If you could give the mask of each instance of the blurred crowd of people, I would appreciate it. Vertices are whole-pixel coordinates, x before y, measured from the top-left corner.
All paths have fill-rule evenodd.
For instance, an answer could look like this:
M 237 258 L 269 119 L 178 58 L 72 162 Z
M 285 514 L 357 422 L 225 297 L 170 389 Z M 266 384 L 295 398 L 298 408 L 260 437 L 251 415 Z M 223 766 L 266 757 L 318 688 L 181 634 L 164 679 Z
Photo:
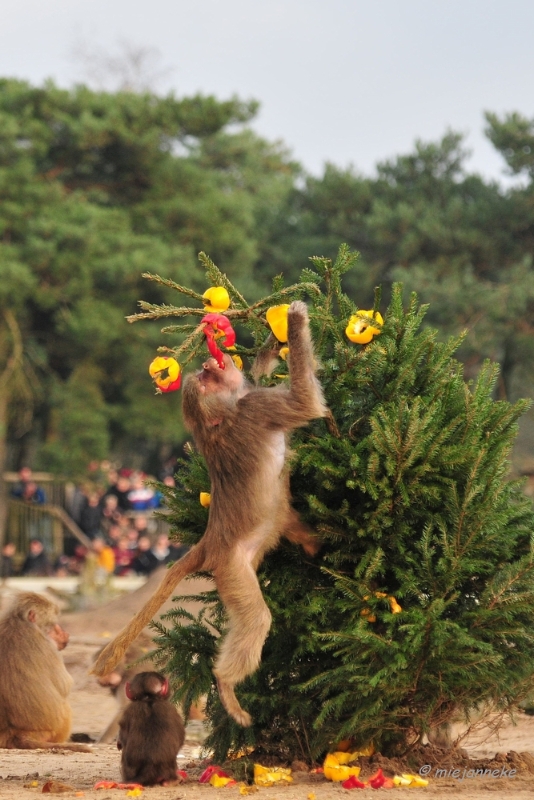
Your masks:
M 77 544 L 72 555 L 60 555 L 53 563 L 48 556 L 42 540 L 37 537 L 31 538 L 28 552 L 18 570 L 16 566 L 20 562 L 14 544 L 10 542 L 3 546 L 0 562 L 0 577 L 25 576 L 57 576 L 80 575 L 89 557 L 106 574 L 147 576 L 158 567 L 178 559 L 187 551 L 187 547 L 171 542 L 166 533 L 157 533 L 157 523 L 151 516 L 151 512 L 164 506 L 164 495 L 148 483 L 145 474 L 135 471 L 110 469 L 106 474 L 105 488 L 94 488 L 99 484 L 92 483 L 76 487 L 70 499 L 68 512 L 91 543 L 87 545 Z M 31 470 L 24 466 L 19 472 L 19 481 L 11 491 L 13 497 L 32 503 L 46 503 L 46 494 L 33 480 Z M 161 481 L 168 487 L 174 486 L 174 477 L 165 474 Z

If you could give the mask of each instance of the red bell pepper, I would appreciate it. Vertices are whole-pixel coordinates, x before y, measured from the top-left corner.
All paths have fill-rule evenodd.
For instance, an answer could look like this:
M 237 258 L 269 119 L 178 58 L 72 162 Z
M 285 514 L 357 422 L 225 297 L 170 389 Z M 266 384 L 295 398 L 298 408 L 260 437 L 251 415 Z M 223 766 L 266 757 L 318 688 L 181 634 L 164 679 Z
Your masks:
M 227 317 L 222 314 L 216 313 L 211 313 L 204 316 L 200 322 L 205 324 L 204 331 L 206 337 L 208 349 L 212 357 L 216 359 L 218 364 L 221 369 L 225 368 L 222 352 L 217 345 L 216 339 L 225 336 L 221 343 L 226 347 L 231 347 L 235 344 L 236 336 L 230 322 Z
M 357 776 L 351 775 L 349 778 L 341 783 L 341 786 L 346 789 L 362 788 L 367 788 L 367 784 L 360 781 Z

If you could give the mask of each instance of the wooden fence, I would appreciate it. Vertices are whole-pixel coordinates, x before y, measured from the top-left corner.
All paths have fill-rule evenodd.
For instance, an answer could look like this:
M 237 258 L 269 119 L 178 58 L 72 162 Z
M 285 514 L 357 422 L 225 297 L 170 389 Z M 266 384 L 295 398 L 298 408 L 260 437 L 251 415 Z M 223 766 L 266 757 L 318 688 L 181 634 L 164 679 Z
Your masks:
M 72 554 L 77 543 L 89 547 L 91 542 L 68 513 L 71 507 L 71 499 L 75 490 L 75 484 L 58 478 L 47 473 L 33 473 L 32 478 L 45 492 L 47 502 L 43 504 L 33 504 L 11 497 L 8 501 L 8 511 L 6 531 L 6 541 L 14 543 L 18 554 L 26 554 L 29 550 L 29 542 L 32 537 L 41 539 L 47 553 L 52 560 L 65 553 Z M 155 535 L 169 532 L 169 526 L 166 521 L 153 516 L 153 511 L 133 512 L 127 516 L 134 518 L 141 515 L 151 517 Z M 20 482 L 17 473 L 9 472 L 4 474 L 9 494 L 13 486 Z

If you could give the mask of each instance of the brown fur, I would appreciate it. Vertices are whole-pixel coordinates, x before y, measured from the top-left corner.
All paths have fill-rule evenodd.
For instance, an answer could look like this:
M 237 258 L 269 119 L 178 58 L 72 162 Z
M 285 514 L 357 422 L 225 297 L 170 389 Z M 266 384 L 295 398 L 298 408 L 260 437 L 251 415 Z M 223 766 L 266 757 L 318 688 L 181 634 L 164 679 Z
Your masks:
M 176 782 L 177 775 L 176 757 L 183 744 L 185 737 L 185 730 L 183 721 L 176 709 L 169 701 L 164 691 L 165 677 L 155 672 L 141 672 L 134 676 L 129 686 L 132 700 L 123 713 L 119 722 L 119 734 L 117 745 L 121 753 L 121 770 L 124 781 L 139 783 L 146 786 Z
M 66 647 L 68 636 L 58 624 L 58 607 L 43 596 L 30 592 L 24 592 L 19 595 L 0 621 L 0 747 L 26 749 L 59 747 L 80 752 L 91 752 L 86 746 L 68 743 L 71 730 L 71 711 L 68 699 L 72 681 L 57 650 Z
M 208 524 L 202 539 L 167 572 L 158 590 L 132 621 L 102 652 L 93 671 L 101 675 L 111 671 L 130 644 L 170 595 L 177 583 L 190 573 L 202 570 L 212 572 L 220 597 L 227 610 L 229 622 L 214 668 L 221 700 L 228 713 L 241 725 L 251 725 L 250 715 L 240 707 L 233 687 L 255 670 L 260 662 L 262 647 L 271 625 L 271 616 L 264 599 L 255 573 L 266 552 L 275 547 L 282 535 L 312 555 L 318 551 L 318 541 L 290 506 L 289 477 L 285 464 L 288 454 L 286 436 L 291 430 L 328 413 L 314 371 L 314 358 L 305 303 L 297 301 L 291 304 L 288 316 L 288 330 L 290 387 L 256 388 L 247 383 L 228 355 L 224 357 L 225 369 L 221 371 L 214 359 L 209 359 L 200 373 L 189 376 L 184 385 L 183 402 L 184 419 L 207 463 L 211 484 L 211 500 Z

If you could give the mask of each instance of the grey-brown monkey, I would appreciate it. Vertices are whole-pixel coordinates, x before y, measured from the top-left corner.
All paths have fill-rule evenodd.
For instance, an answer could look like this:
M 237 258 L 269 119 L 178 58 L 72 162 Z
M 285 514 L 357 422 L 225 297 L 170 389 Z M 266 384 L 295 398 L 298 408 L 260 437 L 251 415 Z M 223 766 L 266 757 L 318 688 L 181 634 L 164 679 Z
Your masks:
M 186 378 L 183 394 L 184 420 L 207 464 L 211 485 L 211 500 L 208 524 L 202 539 L 168 571 L 157 591 L 126 628 L 104 649 L 93 670 L 98 675 L 109 673 L 122 657 L 126 649 L 171 594 L 177 583 L 187 575 L 201 570 L 212 572 L 221 599 L 227 611 L 229 624 L 214 666 L 221 701 L 230 715 L 243 727 L 251 724 L 251 717 L 239 704 L 234 691 L 234 686 L 256 670 L 261 658 L 261 651 L 271 624 L 271 616 L 261 592 L 256 571 L 266 552 L 276 547 L 281 535 L 300 545 L 312 556 L 318 549 L 318 540 L 290 505 L 289 478 L 286 463 L 288 453 L 287 434 L 292 430 L 328 413 L 316 375 L 306 304 L 296 300 L 288 310 L 289 386 L 255 387 L 247 382 L 228 354 L 224 356 L 224 370 L 210 357 L 201 371 Z M 240 491 L 236 501 L 236 486 Z
M 177 782 L 177 766 L 176 757 L 183 744 L 185 737 L 185 729 L 183 721 L 175 707 L 168 701 L 169 687 L 168 680 L 162 675 L 156 672 L 140 672 L 133 677 L 132 681 L 126 684 L 126 695 L 131 702 L 126 708 L 119 721 L 119 731 L 117 746 L 121 753 L 121 770 L 124 781 L 138 783 L 147 786 Z
M 80 752 L 91 752 L 87 746 L 68 742 L 71 731 L 71 709 L 68 700 L 72 681 L 58 652 L 65 647 L 68 641 L 68 635 L 58 624 L 59 608 L 44 596 L 31 592 L 25 592 L 18 595 L 13 604 L 0 620 L 0 747 L 25 749 L 59 747 Z

